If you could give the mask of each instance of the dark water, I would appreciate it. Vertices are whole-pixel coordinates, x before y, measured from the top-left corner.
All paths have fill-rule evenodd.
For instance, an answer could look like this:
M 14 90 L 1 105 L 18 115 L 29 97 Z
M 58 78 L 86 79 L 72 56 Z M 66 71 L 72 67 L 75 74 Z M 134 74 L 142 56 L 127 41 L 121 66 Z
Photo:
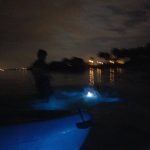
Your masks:
M 149 74 L 143 72 L 121 69 L 123 68 L 99 69 L 92 69 L 92 68 L 83 74 L 69 74 L 51 73 L 52 77 L 51 84 L 54 90 L 75 91 L 83 89 L 89 85 L 93 86 L 97 89 L 100 94 L 106 97 L 117 97 L 123 101 L 112 103 L 99 103 L 86 109 L 92 114 L 94 123 L 90 133 L 85 143 L 82 148 L 84 150 L 121 150 L 131 150 L 135 149 L 142 150 L 146 150 L 150 149 L 150 89 L 149 87 L 150 83 L 150 79 Z M 30 72 L 26 71 L 5 71 L 0 73 L 0 106 L 1 112 L 27 109 L 32 109 L 28 107 L 36 100 L 36 89 L 34 85 L 34 81 Z
M 82 89 L 90 85 L 91 85 L 97 89 L 102 95 L 108 95 L 109 97 L 113 96 L 117 96 L 127 101 L 145 104 L 148 104 L 150 95 L 149 94 L 149 86 L 150 84 L 149 75 L 145 73 L 139 72 L 129 71 L 121 68 L 101 69 L 94 69 L 90 68 L 89 70 L 82 74 L 74 74 L 68 73 L 64 74 L 58 73 L 51 73 L 52 78 L 51 80 L 51 84 L 54 90 L 66 90 L 66 91 L 71 89 L 72 91 L 75 90 Z M 2 104 L 8 101 L 11 103 L 15 102 L 17 99 L 20 103 L 23 101 L 27 101 L 31 100 L 36 97 L 36 90 L 34 82 L 32 75 L 29 71 L 3 71 L 5 72 L 0 72 L 0 103 Z

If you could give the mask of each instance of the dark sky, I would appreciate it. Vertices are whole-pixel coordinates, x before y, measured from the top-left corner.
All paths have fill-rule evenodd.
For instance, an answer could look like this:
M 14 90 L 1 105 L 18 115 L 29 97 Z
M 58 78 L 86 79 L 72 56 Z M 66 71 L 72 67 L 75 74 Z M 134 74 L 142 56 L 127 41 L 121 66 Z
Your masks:
M 96 55 L 98 51 L 104 51 L 109 52 L 111 48 L 116 47 L 120 48 L 124 47 L 126 48 L 140 46 L 145 44 L 150 41 L 150 0 L 0 0 L 0 67 L 25 66 L 31 63 L 35 58 L 36 51 L 40 48 L 47 50 L 48 54 L 48 61 L 61 59 L 64 57 L 70 57 L 75 56 L 87 59 L 88 57 Z

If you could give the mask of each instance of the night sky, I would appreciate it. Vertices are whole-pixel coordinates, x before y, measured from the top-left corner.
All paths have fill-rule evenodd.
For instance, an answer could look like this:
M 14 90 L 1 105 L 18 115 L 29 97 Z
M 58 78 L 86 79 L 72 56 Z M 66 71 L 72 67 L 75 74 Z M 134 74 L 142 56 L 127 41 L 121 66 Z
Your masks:
M 47 61 L 59 60 L 65 57 L 71 58 L 69 57 L 75 56 L 80 57 L 86 60 L 89 56 L 95 56 L 100 51 L 104 51 L 109 52 L 111 48 L 115 47 L 120 48 L 129 48 L 143 45 L 150 41 L 150 0 L 0 0 L 0 68 L 19 66 L 26 66 L 32 63 L 35 58 L 36 52 L 39 48 L 47 50 L 49 56 Z

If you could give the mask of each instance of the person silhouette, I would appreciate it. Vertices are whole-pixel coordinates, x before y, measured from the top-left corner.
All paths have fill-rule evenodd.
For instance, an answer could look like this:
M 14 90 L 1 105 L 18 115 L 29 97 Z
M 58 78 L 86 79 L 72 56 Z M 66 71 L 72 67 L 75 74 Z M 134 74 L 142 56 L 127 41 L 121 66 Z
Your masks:
M 35 82 L 36 87 L 37 89 L 38 97 L 41 99 L 45 99 L 49 98 L 49 97 L 52 93 L 52 89 L 50 85 L 50 77 L 48 65 L 46 62 L 47 52 L 45 50 L 41 49 L 39 49 L 37 53 L 37 60 L 32 64 L 31 69 Z

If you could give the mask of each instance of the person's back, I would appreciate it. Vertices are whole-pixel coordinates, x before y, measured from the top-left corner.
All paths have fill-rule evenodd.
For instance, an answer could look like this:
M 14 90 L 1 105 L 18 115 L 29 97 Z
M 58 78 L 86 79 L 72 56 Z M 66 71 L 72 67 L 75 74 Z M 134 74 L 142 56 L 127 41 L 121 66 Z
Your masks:
M 44 78 L 48 76 L 48 72 L 49 72 L 48 70 L 48 66 L 45 62 L 40 60 L 37 60 L 33 63 L 32 68 L 32 72 L 35 78 Z
M 31 68 L 33 76 L 34 76 L 35 82 L 37 89 L 39 97 L 40 98 L 48 98 L 50 94 L 51 89 L 50 86 L 49 73 L 49 69 L 47 63 L 45 62 L 47 54 L 47 52 L 43 50 L 40 49 L 37 54 L 37 59 L 33 64 Z

